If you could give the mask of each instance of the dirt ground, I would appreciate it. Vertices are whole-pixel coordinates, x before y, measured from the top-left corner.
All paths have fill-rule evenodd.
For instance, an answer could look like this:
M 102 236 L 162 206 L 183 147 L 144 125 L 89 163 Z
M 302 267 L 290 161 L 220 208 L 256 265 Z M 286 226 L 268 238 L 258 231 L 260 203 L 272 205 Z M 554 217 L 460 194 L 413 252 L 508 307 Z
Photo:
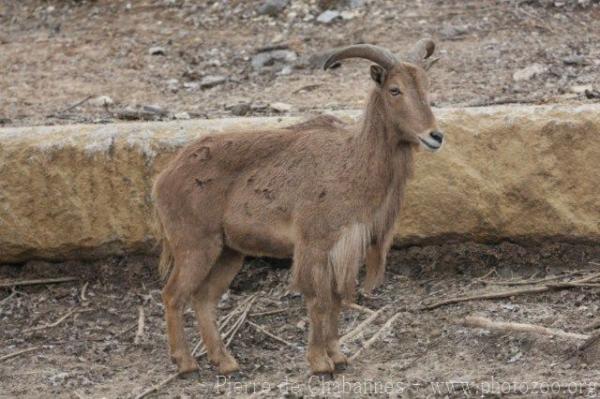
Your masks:
M 533 397 L 599 397 L 598 347 L 578 351 L 583 341 L 520 333 L 505 333 L 465 327 L 461 323 L 465 316 L 479 315 L 498 321 L 526 322 L 583 334 L 593 333 L 585 327 L 599 321 L 600 288 L 580 287 L 499 299 L 466 302 L 423 311 L 422 306 L 459 295 L 538 286 L 544 283 L 513 287 L 491 283 L 531 278 L 533 282 L 548 276 L 561 276 L 563 281 L 588 275 L 600 267 L 600 248 L 596 246 L 557 243 L 526 247 L 508 242 L 492 245 L 469 243 L 416 247 L 395 250 L 390 253 L 386 283 L 371 296 L 360 295 L 357 303 L 374 311 L 388 305 L 362 332 L 342 346 L 347 355 L 355 354 L 396 312 L 402 313 L 371 347 L 363 350 L 344 373 L 336 374 L 333 380 L 323 381 L 308 377 L 304 358 L 308 321 L 301 297 L 287 291 L 288 262 L 250 259 L 219 306 L 221 317 L 233 311 L 242 300 L 257 295 L 247 319 L 290 343 L 291 347 L 263 334 L 247 323 L 242 325 L 230 347 L 242 366 L 242 372 L 230 381 L 218 376 L 204 357 L 199 357 L 200 374 L 187 379 L 177 378 L 152 395 L 162 398 L 220 397 L 403 397 Z M 0 357 L 23 349 L 36 348 L 32 351 L 0 362 L 0 397 L 121 398 L 132 398 L 176 371 L 168 357 L 156 259 L 151 257 L 124 257 L 91 262 L 45 263 L 37 260 L 21 265 L 6 265 L 0 268 L 0 281 L 70 276 L 79 280 L 65 283 L 0 289 Z M 367 310 L 345 309 L 341 321 L 344 335 L 370 315 Z M 185 313 L 187 336 L 194 346 L 198 340 L 193 312 Z M 136 344 L 140 306 L 144 309 L 144 329 Z M 582 275 L 568 276 L 578 270 Z
M 321 110 L 362 107 L 371 84 L 366 61 L 347 62 L 337 70 L 324 72 L 309 62 L 312 55 L 329 48 L 354 43 L 367 42 L 385 46 L 401 55 L 419 38 L 429 36 L 437 40 L 441 60 L 431 73 L 433 101 L 438 106 L 464 106 L 511 102 L 551 103 L 600 101 L 600 65 L 600 6 L 598 0 L 502 0 L 336 1 L 343 5 L 333 7 L 344 16 L 326 24 L 317 20 L 322 11 L 316 3 L 337 3 L 333 1 L 292 1 L 275 17 L 257 14 L 262 1 L 223 0 L 219 1 L 147 0 L 125 1 L 62 1 L 2 0 L 0 7 L 0 125 L 12 126 L 85 122 L 107 123 L 121 119 L 131 119 L 131 109 L 147 106 L 160 107 L 160 112 L 149 113 L 145 118 L 162 119 L 177 117 L 209 117 L 279 113 L 304 115 Z M 267 61 L 263 67 L 253 68 L 254 56 L 269 48 L 286 50 L 287 61 Z M 102 99 L 70 108 L 91 96 L 109 96 L 112 103 L 105 107 Z M 538 71 L 526 79 L 515 80 L 512 74 L 525 68 Z M 286 103 L 284 107 L 269 107 L 274 103 Z M 222 81 L 210 87 L 213 78 Z M 343 3 L 357 4 L 353 8 Z
M 78 123 L 109 123 L 127 119 L 210 118 L 235 115 L 308 114 L 324 110 L 361 107 L 371 86 L 365 61 L 348 62 L 331 72 L 322 72 L 310 57 L 326 48 L 361 42 L 380 44 L 400 53 L 422 36 L 435 37 L 442 59 L 432 71 L 433 102 L 438 106 L 470 106 L 509 102 L 544 103 L 599 102 L 600 76 L 600 6 L 597 0 L 482 0 L 358 1 L 333 7 L 344 15 L 330 23 L 318 23 L 320 1 L 293 1 L 274 17 L 256 14 L 262 1 L 184 1 L 180 0 L 92 1 L 2 0 L 0 12 L 0 127 Z M 325 382 L 308 377 L 304 358 L 308 322 L 301 297 L 287 291 L 288 263 L 250 259 L 220 306 L 221 316 L 237 310 L 239 304 L 256 294 L 247 319 L 230 345 L 243 370 L 232 380 L 219 379 L 204 357 L 199 357 L 200 373 L 192 379 L 176 378 L 153 395 L 160 398 L 225 397 L 299 398 L 304 397 L 596 397 L 600 396 L 600 348 L 578 349 L 583 341 L 520 333 L 503 333 L 463 326 L 465 316 L 477 315 L 500 321 L 526 322 L 588 335 L 598 318 L 600 287 L 575 287 L 502 299 L 470 301 L 422 311 L 424 305 L 459 295 L 543 285 L 511 286 L 490 283 L 560 275 L 564 281 L 587 275 L 600 267 L 600 246 L 549 242 L 523 246 L 515 243 L 481 244 L 469 242 L 394 249 L 389 257 L 386 283 L 372 296 L 359 295 L 358 304 L 373 311 L 388 305 L 362 332 L 342 346 L 347 355 L 355 354 L 393 315 L 402 312 L 371 346 L 363 350 L 346 371 Z M 87 262 L 46 263 L 38 260 L 18 265 L 0 265 L 0 281 L 70 276 L 78 280 L 64 283 L 0 288 L 0 398 L 133 398 L 176 371 L 168 358 L 156 258 L 131 256 Z M 371 314 L 368 310 L 345 309 L 341 333 L 350 332 Z M 189 342 L 199 342 L 192 311 L 185 313 Z M 291 344 L 284 344 L 255 329 L 250 320 Z M 138 336 L 140 306 L 144 312 L 144 328 Z M 3 357 L 28 348 L 32 350 L 9 358 Z M 582 276 L 567 275 L 579 270 Z

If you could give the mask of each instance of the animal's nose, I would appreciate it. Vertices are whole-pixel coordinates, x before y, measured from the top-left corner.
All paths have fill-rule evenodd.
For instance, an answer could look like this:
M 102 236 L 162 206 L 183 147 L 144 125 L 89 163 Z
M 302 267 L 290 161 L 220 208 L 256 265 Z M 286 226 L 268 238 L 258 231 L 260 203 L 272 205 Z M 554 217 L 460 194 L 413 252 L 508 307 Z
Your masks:
M 444 136 L 442 132 L 438 131 L 431 131 L 430 134 L 431 138 L 435 140 L 437 142 L 441 144 Z

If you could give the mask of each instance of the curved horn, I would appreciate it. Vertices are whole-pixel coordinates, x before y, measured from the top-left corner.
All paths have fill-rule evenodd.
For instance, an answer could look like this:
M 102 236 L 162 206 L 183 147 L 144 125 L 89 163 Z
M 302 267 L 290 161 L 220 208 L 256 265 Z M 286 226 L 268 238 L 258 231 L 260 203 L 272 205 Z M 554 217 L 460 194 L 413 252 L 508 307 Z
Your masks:
M 415 45 L 408 55 L 407 58 L 412 62 L 419 64 L 423 64 L 423 61 L 428 58 L 432 55 L 435 49 L 435 42 L 430 39 L 420 39 Z
M 352 45 L 334 50 L 325 62 L 324 67 L 325 70 L 329 68 L 338 61 L 349 58 L 363 58 L 375 62 L 387 70 L 392 68 L 398 61 L 398 60 L 391 52 L 384 48 L 378 46 L 366 44 L 359 44 L 357 45 Z

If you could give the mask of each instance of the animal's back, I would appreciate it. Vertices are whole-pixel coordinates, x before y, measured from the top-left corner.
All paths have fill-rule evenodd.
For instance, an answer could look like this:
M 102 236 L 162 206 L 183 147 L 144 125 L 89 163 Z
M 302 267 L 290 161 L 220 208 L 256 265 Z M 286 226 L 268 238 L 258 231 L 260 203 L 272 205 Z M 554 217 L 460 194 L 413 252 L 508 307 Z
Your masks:
M 320 165 L 329 161 L 329 166 L 325 173 L 333 173 L 330 156 L 325 154 L 337 152 L 351 134 L 343 122 L 332 116 L 320 116 L 313 119 L 282 129 L 267 131 L 242 131 L 205 136 L 186 146 L 157 178 L 154 189 L 159 213 L 169 213 L 167 220 L 183 220 L 205 231 L 223 231 L 223 221 L 236 225 L 249 225 L 260 229 L 261 223 L 280 225 L 289 219 L 293 205 L 291 201 L 297 199 L 297 193 L 307 191 L 298 185 L 305 180 L 306 174 L 314 174 L 316 178 L 324 178 Z M 256 235 L 258 230 L 253 229 L 247 236 Z M 242 215 L 246 220 L 239 220 Z

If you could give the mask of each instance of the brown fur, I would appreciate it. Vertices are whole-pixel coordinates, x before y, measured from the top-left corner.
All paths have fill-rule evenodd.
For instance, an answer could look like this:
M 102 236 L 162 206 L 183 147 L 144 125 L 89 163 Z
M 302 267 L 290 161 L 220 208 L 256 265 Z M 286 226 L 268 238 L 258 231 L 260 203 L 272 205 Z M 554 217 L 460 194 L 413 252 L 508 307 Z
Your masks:
M 192 299 L 209 358 L 223 374 L 238 370 L 237 362 L 226 350 L 218 334 L 215 312 L 216 303 L 242 265 L 244 255 L 293 258 L 291 286 L 305 295 L 311 323 L 308 357 L 312 372 L 331 372 L 335 366 L 347 362 L 338 345 L 337 321 L 343 300 L 352 300 L 359 268 L 366 260 L 367 274 L 365 287 L 372 290 L 383 278 L 385 263 L 406 182 L 412 173 L 413 153 L 419 142 L 418 135 L 436 130 L 435 121 L 427 99 L 427 82 L 423 69 L 413 64 L 399 63 L 386 72 L 370 96 L 362 123 L 356 126 L 346 125 L 335 117 L 324 116 L 280 130 L 234 132 L 202 138 L 184 148 L 157 178 L 153 193 L 163 251 L 159 271 L 164 277 L 172 269 L 163 293 L 171 354 L 182 372 L 194 370 L 197 366 L 188 349 L 183 331 L 182 314 L 185 305 Z M 400 87 L 403 94 L 399 97 L 390 95 L 390 87 Z

